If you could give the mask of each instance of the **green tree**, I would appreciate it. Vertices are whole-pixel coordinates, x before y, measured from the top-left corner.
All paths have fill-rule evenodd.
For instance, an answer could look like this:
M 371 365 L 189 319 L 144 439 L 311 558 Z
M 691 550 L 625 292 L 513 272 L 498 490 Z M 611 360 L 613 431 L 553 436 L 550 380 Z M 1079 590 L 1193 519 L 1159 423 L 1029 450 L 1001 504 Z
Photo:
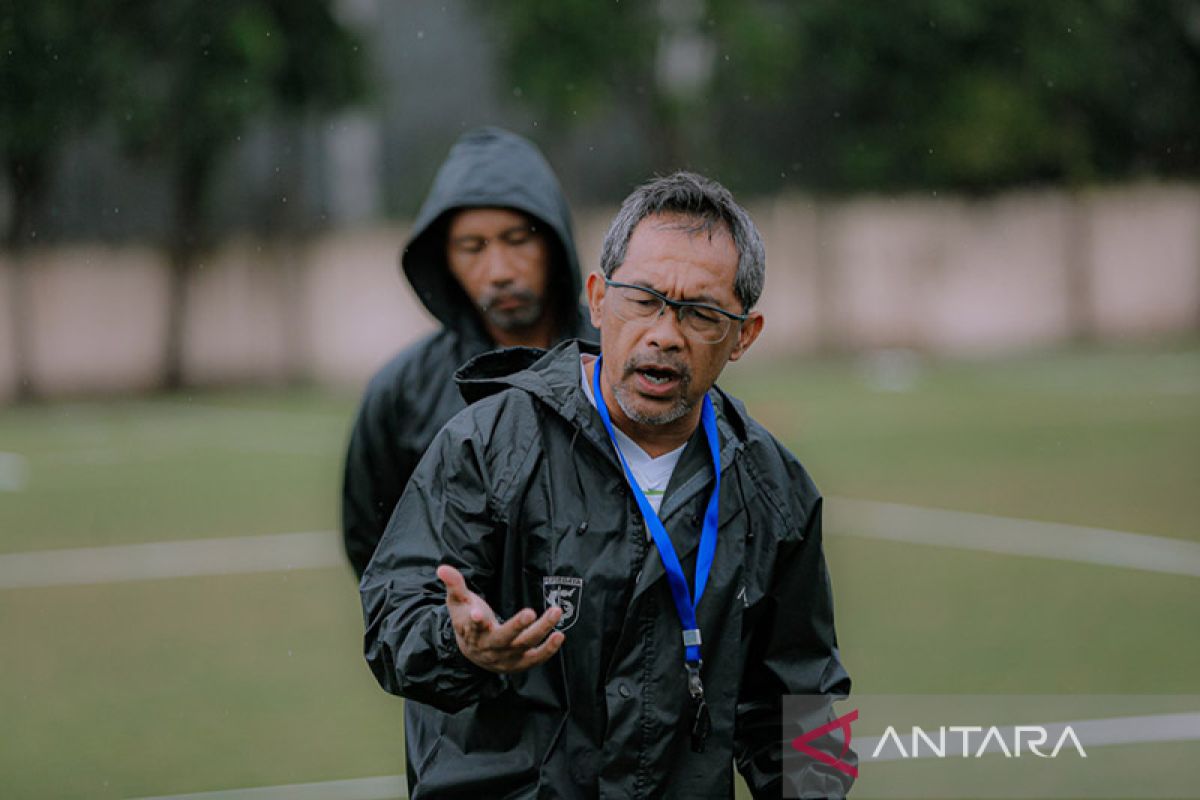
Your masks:
M 787 24 L 795 50 L 789 72 L 795 79 L 786 101 L 805 112 L 790 125 L 806 183 L 834 189 L 894 189 L 947 187 L 976 191 L 1034 182 L 1075 183 L 1145 174 L 1174 175 L 1200 173 L 1200 151 L 1194 135 L 1200 123 L 1200 47 L 1198 5 L 1194 0 L 1061 0 L 1050 4 L 1028 0 L 918 0 L 902 4 L 868 4 L 853 7 L 828 0 L 792 5 Z
M 178 0 L 170 3 L 139 0 L 120 4 L 119 38 L 123 41 L 128 72 L 122 96 L 115 106 L 117 124 L 127 148 L 135 155 L 162 164 L 170 178 L 171 222 L 166 245 L 170 264 L 168 328 L 164 345 L 163 384 L 170 389 L 183 383 L 183 335 L 188 279 L 200 255 L 210 246 L 209 207 L 214 176 L 221 161 L 254 121 L 273 115 L 295 115 L 310 109 L 330 110 L 362 98 L 365 88 L 364 60 L 356 37 L 334 17 L 328 0 Z
M 685 162 L 705 166 L 742 191 L 769 191 L 792 185 L 835 191 L 949 188 L 976 192 L 1029 183 L 1078 183 L 1143 175 L 1200 176 L 1200 3 L 1195 0 L 916 0 L 902 3 L 848 3 L 843 0 L 660 0 L 654 3 L 538 2 L 487 5 L 499 27 L 506 74 L 528 103 L 557 125 L 594 124 L 605 116 L 636 109 L 659 171 Z M 662 43 L 678 20 L 677 8 L 689 9 L 712 48 L 712 74 L 684 104 L 661 89 Z
M 105 13 L 103 2 L 70 3 L 54 2 L 17 3 L 13 0 L 0 0 L 0 155 L 13 202 L 2 242 L 10 264 L 8 316 L 14 348 L 17 399 L 30 399 L 37 394 L 29 362 L 30 326 L 26 250 L 37 238 L 36 221 L 43 212 L 58 155 L 68 138 L 98 121 L 113 73 L 103 37 Z
M 532 0 L 516 3 L 495 3 L 479 0 L 475 7 L 499 30 L 501 67 L 512 94 L 535 109 L 543 117 L 550 137 L 560 136 L 575 125 L 588 124 L 620 107 L 630 114 L 645 135 L 655 163 L 676 163 L 686 158 L 686 135 L 680 128 L 677 112 L 656 79 L 655 65 L 656 49 L 663 25 L 655 3 L 599 2 L 592 0 Z

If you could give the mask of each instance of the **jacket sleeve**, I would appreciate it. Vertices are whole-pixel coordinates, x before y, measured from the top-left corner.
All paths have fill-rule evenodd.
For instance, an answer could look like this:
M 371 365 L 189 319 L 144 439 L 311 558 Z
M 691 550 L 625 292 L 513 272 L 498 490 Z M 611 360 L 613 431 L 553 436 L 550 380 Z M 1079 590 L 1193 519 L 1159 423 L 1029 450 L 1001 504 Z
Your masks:
M 735 751 L 738 767 L 755 797 L 779 797 L 785 781 L 794 784 L 792 791 L 804 791 L 797 796 L 845 797 L 851 780 L 842 773 L 817 762 L 804 765 L 801 776 L 791 772 L 785 776 L 784 731 L 782 725 L 782 695 L 807 695 L 848 696 L 851 681 L 840 660 L 834 625 L 831 587 L 823 552 L 821 522 L 822 500 L 801 468 L 796 465 L 797 474 L 792 476 L 793 485 L 811 490 L 802 521 L 802 535 L 786 535 L 778 542 L 770 585 L 743 636 L 748 637 L 745 667 L 737 708 Z M 809 730 L 812 722 L 807 719 L 802 727 Z M 817 724 L 828 721 L 824 714 Z
M 367 389 L 351 432 L 345 463 L 342 497 L 342 532 L 345 551 L 357 578 L 361 578 L 372 555 L 381 540 L 388 521 L 421 456 L 405 443 L 399 433 L 399 424 L 406 414 L 403 399 L 377 378 Z
M 502 692 L 508 678 L 480 669 L 460 653 L 445 604 L 445 589 L 435 574 L 437 566 L 446 562 L 461 571 L 470 587 L 498 608 L 490 588 L 505 527 L 496 510 L 496 495 L 490 475 L 504 466 L 487 462 L 487 437 L 475 427 L 470 409 L 453 418 L 437 436 L 413 474 L 360 583 L 365 629 L 364 651 L 369 666 L 384 690 L 451 712 Z

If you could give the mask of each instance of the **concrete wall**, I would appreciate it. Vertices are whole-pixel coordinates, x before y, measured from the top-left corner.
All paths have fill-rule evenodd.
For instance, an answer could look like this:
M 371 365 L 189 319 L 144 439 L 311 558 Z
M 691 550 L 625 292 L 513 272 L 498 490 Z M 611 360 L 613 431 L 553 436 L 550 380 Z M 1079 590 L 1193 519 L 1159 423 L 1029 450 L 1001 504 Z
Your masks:
M 761 305 L 768 322 L 756 351 L 758 355 L 896 347 L 968 355 L 1048 345 L 1078 338 L 1106 339 L 1200 331 L 1200 187 L 1148 185 L 1070 194 L 1058 192 L 1015 193 L 984 201 L 949 198 L 868 198 L 832 203 L 791 196 L 749 205 L 768 246 L 768 282 Z M 433 322 L 398 275 L 398 247 L 407 234 L 402 225 L 331 233 L 308 241 L 231 240 L 200 266 L 189 287 L 185 370 L 199 384 L 259 382 L 299 377 L 357 386 L 394 351 L 433 328 Z M 25 257 L 25 292 L 17 293 L 12 257 L 0 259 L 0 400 L 13 397 L 15 387 L 14 302 L 20 303 L 28 323 L 28 369 L 39 391 L 48 395 L 146 389 L 156 383 L 165 323 L 166 273 L 163 255 L 144 246 L 96 246 L 33 249 Z M 614 209 L 597 209 L 576 218 L 583 269 L 596 269 L 602 236 Z

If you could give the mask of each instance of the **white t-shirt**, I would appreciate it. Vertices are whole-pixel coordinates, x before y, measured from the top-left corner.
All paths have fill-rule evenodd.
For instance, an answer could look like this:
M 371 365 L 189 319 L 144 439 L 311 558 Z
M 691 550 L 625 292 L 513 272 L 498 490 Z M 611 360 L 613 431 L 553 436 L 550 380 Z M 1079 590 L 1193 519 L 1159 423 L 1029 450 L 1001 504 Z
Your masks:
M 658 457 L 652 457 L 633 440 L 614 425 L 613 430 L 620 453 L 623 454 L 630 470 L 654 511 L 658 512 L 675 468 L 687 444 Z M 582 385 L 586 395 L 593 406 L 597 406 L 585 362 L 581 359 Z

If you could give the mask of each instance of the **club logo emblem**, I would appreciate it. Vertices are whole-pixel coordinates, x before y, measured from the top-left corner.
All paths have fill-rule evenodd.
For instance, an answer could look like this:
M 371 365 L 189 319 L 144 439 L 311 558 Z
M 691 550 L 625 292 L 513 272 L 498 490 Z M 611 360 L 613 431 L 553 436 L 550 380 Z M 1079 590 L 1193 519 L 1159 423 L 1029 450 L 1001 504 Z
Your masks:
M 566 631 L 574 624 L 578 616 L 578 611 L 584 580 L 579 578 L 560 576 L 544 576 L 543 581 L 543 595 L 545 607 L 558 606 L 564 612 L 556 627 L 557 630 Z

